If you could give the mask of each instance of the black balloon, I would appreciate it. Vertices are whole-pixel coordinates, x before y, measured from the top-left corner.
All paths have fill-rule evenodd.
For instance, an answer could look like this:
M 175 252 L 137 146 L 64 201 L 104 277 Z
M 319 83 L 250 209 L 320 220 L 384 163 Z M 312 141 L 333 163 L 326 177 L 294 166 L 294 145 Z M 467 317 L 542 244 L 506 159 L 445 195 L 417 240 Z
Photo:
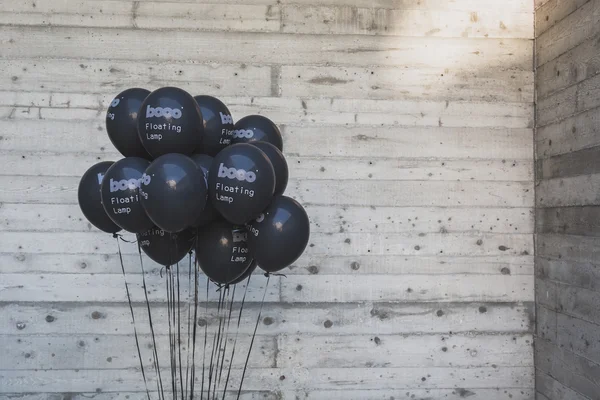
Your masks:
M 80 181 L 78 188 L 78 202 L 82 212 L 89 222 L 97 228 L 108 233 L 115 233 L 121 230 L 108 216 L 102 204 L 100 191 L 101 183 L 106 172 L 114 163 L 110 161 L 105 161 L 96 164 L 91 167 L 85 172 Z
M 234 280 L 229 283 L 231 285 L 240 283 L 248 278 L 255 270 L 257 266 L 257 263 L 253 260 L 248 268 L 243 273 L 241 276 Z
M 201 214 L 207 201 L 207 188 L 203 173 L 192 159 L 182 154 L 173 153 L 160 156 L 149 165 L 145 171 L 145 178 L 140 189 L 141 203 L 147 214 L 157 227 L 168 232 L 179 232 L 190 226 Z
M 259 141 L 250 142 L 250 144 L 258 148 L 264 152 L 271 162 L 275 171 L 276 183 L 274 194 L 277 195 L 283 194 L 287 186 L 289 173 L 288 172 L 288 166 L 283 154 L 279 149 L 270 143 Z
M 182 89 L 171 87 L 163 87 L 149 94 L 141 105 L 138 121 L 138 134 L 143 145 L 150 155 L 155 158 L 168 153 L 180 153 L 190 155 L 202 144 L 203 136 L 203 123 L 202 116 L 199 106 L 191 95 Z
M 145 232 L 137 234 L 137 239 L 140 247 L 148 257 L 159 264 L 166 266 L 172 265 L 182 260 L 185 256 L 193 247 L 195 237 L 195 233 L 192 229 L 187 229 L 181 232 L 175 233 L 169 233 L 157 227 L 155 227 Z
M 256 147 L 249 144 L 236 144 L 227 147 L 214 158 L 208 178 L 210 199 L 219 213 L 230 222 L 236 224 L 243 224 L 259 215 L 270 202 L 274 193 L 275 185 L 275 173 L 272 165 L 265 153 Z
M 136 157 L 127 157 L 116 162 L 107 170 L 101 185 L 101 197 L 104 209 L 112 221 L 125 230 L 134 233 L 140 233 L 151 229 L 154 225 L 145 212 L 141 204 L 139 190 L 142 180 L 147 179 L 144 173 L 150 162 L 144 159 Z
M 219 216 L 219 214 L 213 205 L 212 202 L 207 200 L 204 209 L 200 215 L 190 226 L 199 227 L 205 225 L 210 222 L 216 220 Z M 192 159 L 201 170 L 204 175 L 205 182 L 208 187 L 208 177 L 211 166 L 213 159 L 211 156 L 203 154 L 195 154 L 191 156 Z
M 119 93 L 112 101 L 107 111 L 106 118 L 106 127 L 109 138 L 117 150 L 125 157 L 138 157 L 150 159 L 150 156 L 143 146 L 138 133 L 138 115 L 141 106 L 144 100 L 150 93 L 148 90 L 139 88 L 132 88 Z
M 244 228 L 235 226 L 225 221 L 220 220 L 213 222 L 204 229 L 199 230 L 197 237 L 196 254 L 199 265 L 203 272 L 212 280 L 217 283 L 224 284 L 230 284 L 241 276 L 248 268 L 253 260 L 248 256 L 247 237 L 247 233 Z
M 248 245 L 252 256 L 260 268 L 268 272 L 276 272 L 290 265 L 299 258 L 307 246 L 310 234 L 310 227 L 308 215 L 301 205 L 297 201 L 285 196 L 276 196 L 272 202 L 257 219 L 250 222 L 246 225 L 248 232 Z
M 283 142 L 281 133 L 276 124 L 266 117 L 259 115 L 250 115 L 241 119 L 235 124 L 233 134 L 232 143 L 245 143 L 253 141 L 265 141 L 270 143 L 277 147 L 281 152 L 283 149 Z
M 230 112 L 226 105 L 216 98 L 211 96 L 202 95 L 194 97 L 200 108 L 203 118 L 204 134 L 201 148 L 201 152 L 214 157 L 217 153 L 230 144 L 233 133 L 234 123 Z

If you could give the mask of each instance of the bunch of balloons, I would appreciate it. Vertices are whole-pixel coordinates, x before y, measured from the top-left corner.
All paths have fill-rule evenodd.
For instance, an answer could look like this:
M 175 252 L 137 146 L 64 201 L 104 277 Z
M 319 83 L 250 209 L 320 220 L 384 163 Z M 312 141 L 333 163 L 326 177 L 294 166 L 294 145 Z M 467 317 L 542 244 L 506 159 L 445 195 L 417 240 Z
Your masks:
M 288 178 L 288 166 L 282 153 L 283 143 L 279 128 L 269 119 L 259 115 L 246 116 L 235 123 L 226 105 L 216 98 L 204 95 L 194 97 L 180 88 L 164 87 L 152 92 L 138 88 L 127 89 L 116 96 L 109 106 L 106 116 L 106 128 L 111 141 L 124 158 L 114 162 L 105 161 L 95 164 L 83 176 L 78 187 L 78 200 L 83 214 L 97 229 L 114 234 L 122 229 L 136 234 L 140 246 L 149 257 L 160 264 L 167 266 L 177 263 L 191 250 L 195 250 L 199 266 L 210 279 L 218 284 L 227 285 L 241 281 L 258 266 L 268 273 L 279 271 L 290 265 L 302 254 L 309 240 L 309 220 L 306 212 L 298 202 L 284 195 Z

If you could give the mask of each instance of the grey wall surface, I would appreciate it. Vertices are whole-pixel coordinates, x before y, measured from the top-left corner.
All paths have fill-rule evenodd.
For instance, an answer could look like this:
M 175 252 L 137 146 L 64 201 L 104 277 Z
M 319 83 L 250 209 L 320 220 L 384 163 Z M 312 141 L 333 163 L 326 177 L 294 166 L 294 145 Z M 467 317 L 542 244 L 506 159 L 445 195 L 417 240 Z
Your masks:
M 600 123 L 600 65 L 598 57 L 600 46 L 600 1 L 571 1 L 549 0 L 536 9 L 536 86 L 537 102 L 536 157 L 536 289 L 537 311 L 536 370 L 537 398 L 541 400 L 584 399 L 600 399 L 600 267 L 599 263 L 600 241 Z
M 243 399 L 324 400 L 436 399 L 530 400 L 534 397 L 533 336 L 534 315 L 533 44 L 533 4 L 531 0 L 173 0 L 166 2 L 115 0 L 32 0 L 0 2 L 0 399 L 143 399 L 143 387 L 114 239 L 91 228 L 77 208 L 76 190 L 80 175 L 94 162 L 119 158 L 104 132 L 104 114 L 112 97 L 126 87 L 180 86 L 192 93 L 217 95 L 230 105 L 236 119 L 253 112 L 266 114 L 282 126 L 291 176 L 288 193 L 305 204 L 312 222 L 312 238 L 305 255 L 282 277 L 272 278 Z M 152 368 L 139 265 L 133 245 L 122 244 L 147 366 Z M 147 262 L 148 284 L 162 341 L 166 330 L 164 283 L 157 265 Z M 266 281 L 258 274 L 250 285 L 248 315 L 242 326 L 246 345 Z M 566 303 L 561 322 L 583 312 Z M 557 250 L 551 234 L 539 237 L 550 253 Z M 597 339 L 578 351 L 590 356 L 597 348 Z M 540 312 L 556 316 L 554 303 Z M 216 317 L 202 315 L 213 329 Z

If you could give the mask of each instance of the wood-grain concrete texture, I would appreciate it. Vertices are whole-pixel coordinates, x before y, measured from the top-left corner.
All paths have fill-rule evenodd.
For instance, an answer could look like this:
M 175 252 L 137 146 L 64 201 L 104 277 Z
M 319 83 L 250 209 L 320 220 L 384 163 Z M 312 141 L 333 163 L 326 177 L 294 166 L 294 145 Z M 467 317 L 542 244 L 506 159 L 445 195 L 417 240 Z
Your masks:
M 224 99 L 237 119 L 249 113 L 265 114 L 281 125 L 291 175 L 287 193 L 304 203 L 311 219 L 312 237 L 306 252 L 282 277 L 272 277 L 243 399 L 318 400 L 441 399 L 530 400 L 534 398 L 533 336 L 534 326 L 534 108 L 534 3 L 530 0 L 190 0 L 151 1 L 103 0 L 29 0 L 0 2 L 0 348 L 0 399 L 30 400 L 141 399 L 145 397 L 114 239 L 90 227 L 79 210 L 75 194 L 80 175 L 95 161 L 119 159 L 104 131 L 104 113 L 113 95 L 128 87 L 180 86 L 194 94 L 209 94 Z M 147 366 L 151 366 L 139 263 L 134 246 L 122 244 Z M 147 280 L 158 332 L 166 333 L 164 286 L 159 266 L 147 261 Z M 243 337 L 249 336 L 266 280 L 258 275 L 250 282 L 248 314 L 242 324 Z M 213 304 L 201 318 L 213 328 L 217 323 Z M 235 364 L 233 378 L 237 383 L 240 364 Z
M 600 113 L 599 86 L 600 0 L 548 0 L 535 10 L 536 32 L 536 206 L 536 294 L 537 308 L 536 377 L 537 399 L 546 400 L 578 399 L 595 400 L 600 399 L 600 280 L 599 250 L 600 182 L 600 127 L 598 120 Z

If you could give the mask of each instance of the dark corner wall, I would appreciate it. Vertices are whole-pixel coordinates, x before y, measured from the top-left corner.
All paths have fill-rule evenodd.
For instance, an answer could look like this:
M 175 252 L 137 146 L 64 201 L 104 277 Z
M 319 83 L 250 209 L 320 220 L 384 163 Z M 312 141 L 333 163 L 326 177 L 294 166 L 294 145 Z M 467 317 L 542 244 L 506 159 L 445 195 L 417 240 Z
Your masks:
M 600 131 L 600 0 L 537 0 L 535 13 L 536 113 L 536 291 L 537 313 L 536 366 L 536 400 L 600 399 L 600 258 Z

